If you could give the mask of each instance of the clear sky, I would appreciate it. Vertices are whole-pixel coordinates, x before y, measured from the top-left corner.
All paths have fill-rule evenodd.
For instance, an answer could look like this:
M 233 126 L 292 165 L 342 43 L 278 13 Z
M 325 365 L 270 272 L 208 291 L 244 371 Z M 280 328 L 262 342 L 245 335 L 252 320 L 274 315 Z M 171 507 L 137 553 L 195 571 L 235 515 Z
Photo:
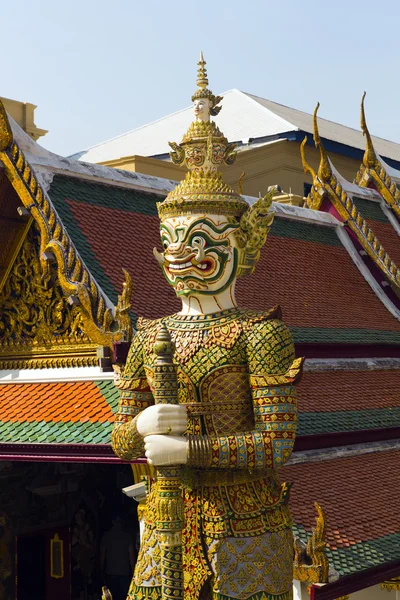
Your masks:
M 400 0 L 277 0 L 198 0 L 193 2 L 177 0 L 70 0 L 62 2 L 51 0 L 22 0 L 1 3 L 1 63 L 0 96 L 36 103 L 36 125 L 50 131 L 40 142 L 47 148 L 64 156 L 84 149 L 188 106 L 194 89 L 199 51 L 203 50 L 207 65 L 211 88 L 215 94 L 235 88 L 311 113 L 317 101 L 321 103 L 320 116 L 359 129 L 359 103 L 363 90 L 367 91 L 366 106 L 368 123 L 371 133 L 400 143 L 400 43 Z

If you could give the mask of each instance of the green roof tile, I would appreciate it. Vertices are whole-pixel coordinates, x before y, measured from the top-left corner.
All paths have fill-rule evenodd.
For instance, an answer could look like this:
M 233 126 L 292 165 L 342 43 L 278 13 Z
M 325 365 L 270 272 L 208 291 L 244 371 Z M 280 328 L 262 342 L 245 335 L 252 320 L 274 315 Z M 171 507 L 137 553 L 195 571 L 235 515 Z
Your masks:
M 390 224 L 389 220 L 382 210 L 381 205 L 377 202 L 367 200 L 360 198 L 353 197 L 353 201 L 357 208 L 360 212 L 364 219 L 369 220 L 378 221 Z
M 347 344 L 351 343 L 358 344 L 400 344 L 400 332 L 379 330 L 360 329 L 342 328 L 344 329 L 332 328 L 302 327 L 290 326 L 293 335 L 295 343 L 315 343 L 338 344 Z
M 377 428 L 396 427 L 400 426 L 400 407 L 394 407 L 392 408 L 385 408 L 362 410 L 337 411 L 327 412 L 300 412 L 299 417 L 298 435 L 308 435 L 326 433 L 343 432 Z

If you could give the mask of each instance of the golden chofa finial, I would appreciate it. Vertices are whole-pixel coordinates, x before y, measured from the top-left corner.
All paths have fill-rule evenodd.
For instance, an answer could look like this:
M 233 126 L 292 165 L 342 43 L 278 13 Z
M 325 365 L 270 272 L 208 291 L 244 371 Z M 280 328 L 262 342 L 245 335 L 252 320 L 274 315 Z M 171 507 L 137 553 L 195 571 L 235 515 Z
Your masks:
M 316 179 L 316 174 L 314 170 L 309 164 L 307 161 L 305 153 L 305 146 L 308 140 L 307 136 L 305 136 L 300 146 L 300 151 L 303 167 L 304 172 L 310 174 L 314 183 L 315 177 Z
M 318 170 L 318 176 L 321 182 L 326 182 L 330 180 L 332 173 L 329 161 L 324 148 L 321 141 L 318 128 L 317 113 L 321 103 L 318 102 L 314 112 L 313 120 L 314 132 L 314 141 L 315 145 L 320 151 L 320 164 Z
M 371 137 L 367 126 L 366 121 L 364 103 L 366 92 L 364 91 L 361 102 L 361 106 L 360 123 L 363 134 L 366 138 L 366 148 L 363 159 L 363 164 L 367 167 L 374 167 L 377 160 Z

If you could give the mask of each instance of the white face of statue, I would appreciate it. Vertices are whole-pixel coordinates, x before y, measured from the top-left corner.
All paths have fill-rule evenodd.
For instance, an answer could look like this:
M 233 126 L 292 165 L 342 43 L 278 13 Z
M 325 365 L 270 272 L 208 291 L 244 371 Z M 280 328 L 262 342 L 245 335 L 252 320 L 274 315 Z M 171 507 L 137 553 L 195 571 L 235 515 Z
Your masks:
M 239 256 L 235 233 L 238 223 L 224 216 L 217 215 L 196 214 L 164 219 L 161 224 L 161 238 L 163 246 L 163 254 L 155 251 L 155 255 L 162 268 L 167 281 L 175 289 L 177 296 L 199 295 L 203 296 L 219 294 L 233 284 L 237 274 Z
M 209 122 L 210 118 L 211 103 L 209 99 L 205 98 L 199 98 L 194 101 L 194 113 L 197 121 Z

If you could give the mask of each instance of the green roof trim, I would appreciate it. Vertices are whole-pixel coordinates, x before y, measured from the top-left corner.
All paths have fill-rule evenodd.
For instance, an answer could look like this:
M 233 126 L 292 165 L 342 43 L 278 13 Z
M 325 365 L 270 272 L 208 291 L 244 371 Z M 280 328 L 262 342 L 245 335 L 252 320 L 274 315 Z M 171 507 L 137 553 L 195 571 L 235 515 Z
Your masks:
M 119 396 L 119 390 L 115 385 L 113 380 L 107 380 L 105 381 L 95 381 L 93 382 L 99 389 L 101 393 L 111 408 L 114 413 L 116 413 L 118 408 Z
M 361 430 L 367 430 L 379 428 L 396 427 L 400 426 L 400 407 L 397 406 L 392 408 L 385 408 L 362 410 L 336 411 L 334 412 L 300 412 L 299 415 L 298 435 L 310 435 L 328 433 L 345 432 Z
M 56 202 L 58 201 L 62 203 L 67 199 L 73 200 L 96 206 L 130 212 L 156 216 L 158 215 L 156 206 L 156 202 L 160 202 L 165 198 L 166 194 L 158 194 L 121 187 L 62 175 L 55 175 L 49 193 L 52 200 Z
M 391 344 L 396 345 L 400 345 L 400 332 L 388 331 L 383 330 L 355 329 L 345 328 L 341 329 L 337 328 L 318 328 L 310 327 L 306 328 L 294 326 L 291 326 L 290 329 L 293 335 L 295 343 L 309 343 L 332 344 L 381 344 L 386 345 Z
M 359 198 L 353 196 L 353 201 L 359 211 L 364 219 L 382 222 L 389 224 L 391 223 L 382 210 L 380 203 Z
M 56 443 L 85 444 L 109 444 L 112 426 L 112 423 L 92 423 L 87 421 L 83 422 L 49 422 L 41 421 L 14 423 L 15 422 L 4 422 L 0 421 L 0 437 L 1 443 L 9 443 L 13 442 L 28 443 L 48 443 L 52 442 Z
M 66 200 L 68 196 L 67 191 L 70 187 L 64 185 L 64 180 L 74 180 L 70 178 L 56 176 L 53 181 L 50 191 L 50 196 L 61 219 L 80 255 L 92 275 L 111 301 L 116 305 L 119 292 L 114 286 L 102 267 L 86 238 L 79 227 Z M 76 180 L 79 185 L 75 184 L 78 191 L 82 181 Z M 71 199 L 76 199 L 72 195 Z
M 396 533 L 363 542 L 352 544 L 345 548 L 340 547 L 335 550 L 327 548 L 326 553 L 330 564 L 343 576 L 368 569 L 389 562 L 400 559 L 400 533 Z M 301 524 L 296 523 L 293 527 L 294 533 L 306 543 L 310 535 Z
M 272 236 L 291 238 L 312 243 L 317 243 L 329 246 L 334 246 L 343 247 L 338 237 L 334 228 L 328 227 L 281 218 L 276 216 L 273 223 L 270 234 Z

